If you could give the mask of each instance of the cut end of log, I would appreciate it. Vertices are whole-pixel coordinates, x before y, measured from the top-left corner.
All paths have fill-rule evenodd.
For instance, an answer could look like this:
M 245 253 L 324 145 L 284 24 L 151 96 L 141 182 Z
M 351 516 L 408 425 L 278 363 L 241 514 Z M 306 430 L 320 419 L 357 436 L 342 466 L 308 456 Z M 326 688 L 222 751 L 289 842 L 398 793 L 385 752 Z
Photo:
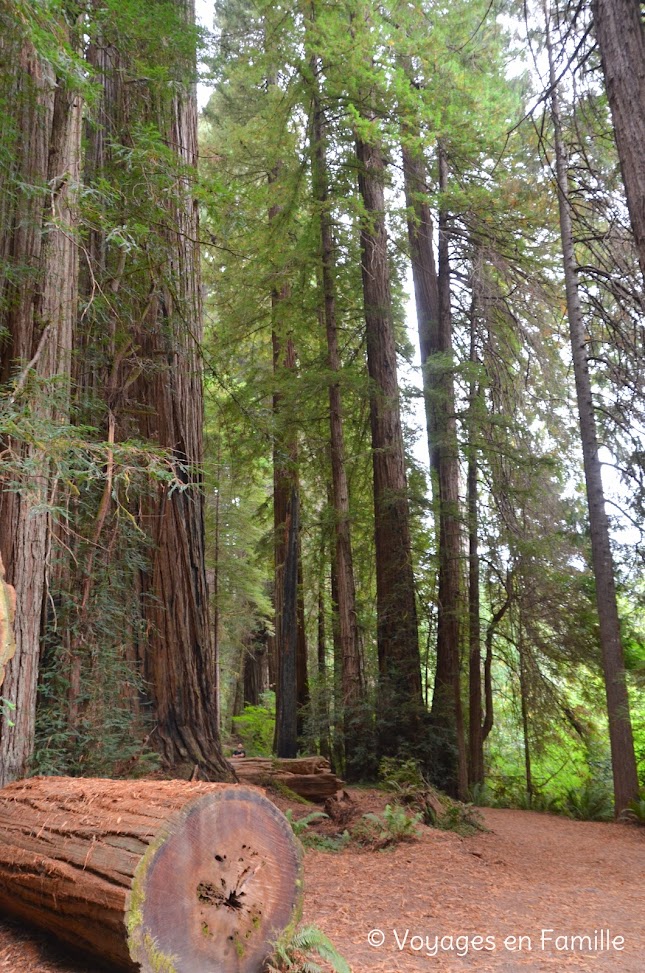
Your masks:
M 167 781 L 128 781 L 62 778 L 34 778 L 0 789 L 0 911 L 33 923 L 96 959 L 96 968 L 143 973 L 259 973 L 272 950 L 271 943 L 299 918 L 302 896 L 302 850 L 287 820 L 259 789 L 248 786 Z
M 206 795 L 191 803 L 174 819 L 167 835 L 160 836 L 148 850 L 136 871 L 126 911 L 130 951 L 145 973 L 243 973 L 261 970 L 270 950 L 269 944 L 297 917 L 301 895 L 301 863 L 299 849 L 286 818 L 256 790 L 236 787 Z

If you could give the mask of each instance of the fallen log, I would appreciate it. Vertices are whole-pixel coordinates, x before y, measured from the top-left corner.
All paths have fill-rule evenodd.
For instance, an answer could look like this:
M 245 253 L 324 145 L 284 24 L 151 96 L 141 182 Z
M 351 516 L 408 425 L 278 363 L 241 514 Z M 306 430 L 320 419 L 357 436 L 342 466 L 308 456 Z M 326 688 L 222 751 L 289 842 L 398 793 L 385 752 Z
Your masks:
M 302 797 L 315 802 L 323 802 L 342 787 L 343 781 L 331 772 L 329 762 L 323 757 L 313 756 L 293 759 L 283 758 L 231 757 L 231 763 L 240 781 L 266 786 L 273 784 L 281 784 Z
M 178 781 L 124 781 L 60 778 L 35 778 L 10 785 L 0 792 L 0 911 L 36 924 L 115 970 L 149 973 L 260 973 L 271 950 L 269 944 L 294 920 L 300 904 L 302 856 L 287 819 L 258 790 L 246 786 Z

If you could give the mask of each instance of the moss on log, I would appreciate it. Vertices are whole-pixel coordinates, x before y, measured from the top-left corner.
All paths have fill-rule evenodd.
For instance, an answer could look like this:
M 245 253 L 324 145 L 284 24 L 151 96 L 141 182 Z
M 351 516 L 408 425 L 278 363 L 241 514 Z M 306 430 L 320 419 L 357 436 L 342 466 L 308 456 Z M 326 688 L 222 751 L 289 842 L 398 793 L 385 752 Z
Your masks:
M 270 950 L 269 944 L 297 917 L 301 895 L 301 850 L 286 819 L 259 790 L 246 786 L 176 781 L 124 781 L 60 778 L 35 778 L 13 784 L 0 791 L 0 909 L 48 930 L 67 943 L 95 957 L 110 969 L 148 973 L 260 973 Z

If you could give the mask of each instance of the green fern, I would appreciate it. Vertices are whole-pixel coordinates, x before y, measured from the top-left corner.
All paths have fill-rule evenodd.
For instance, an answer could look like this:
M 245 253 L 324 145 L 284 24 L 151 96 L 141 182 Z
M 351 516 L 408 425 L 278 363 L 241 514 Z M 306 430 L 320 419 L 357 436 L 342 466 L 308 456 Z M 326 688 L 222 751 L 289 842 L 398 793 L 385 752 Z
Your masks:
M 299 819 L 294 819 L 292 810 L 288 809 L 285 815 L 291 826 L 293 831 L 296 836 L 302 838 L 306 832 L 310 824 L 314 821 L 320 820 L 328 818 L 328 815 L 320 811 L 313 811 Z
M 314 953 L 329 966 L 334 973 L 353 973 L 345 959 L 340 955 L 326 935 L 315 926 L 304 926 L 293 930 L 289 930 L 273 944 L 274 952 L 266 968 L 268 973 L 325 973 L 325 970 L 308 955 Z
M 352 837 L 360 844 L 376 849 L 382 849 L 404 841 L 414 841 L 419 837 L 418 826 L 422 819 L 422 813 L 410 814 L 400 806 L 387 804 L 382 815 L 371 813 L 365 814 L 352 830 Z
M 639 797 L 629 802 L 628 806 L 622 814 L 620 818 L 645 827 L 645 789 Z

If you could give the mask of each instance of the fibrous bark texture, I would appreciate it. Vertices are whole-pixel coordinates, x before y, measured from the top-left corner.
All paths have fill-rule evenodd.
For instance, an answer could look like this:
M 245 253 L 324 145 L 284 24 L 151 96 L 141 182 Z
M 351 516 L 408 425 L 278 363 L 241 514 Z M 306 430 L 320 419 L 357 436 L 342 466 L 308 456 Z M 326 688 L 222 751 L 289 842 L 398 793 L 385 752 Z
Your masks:
M 3 339 L 0 380 L 15 380 L 15 399 L 32 375 L 43 387 L 31 406 L 35 422 L 52 422 L 64 413 L 71 358 L 72 327 L 76 311 L 77 289 L 76 197 L 80 174 L 82 101 L 78 93 L 57 76 L 29 42 L 6 37 L 0 47 L 0 57 L 15 59 L 15 72 L 2 73 L 12 80 L 3 100 L 10 107 L 7 119 L 16 139 L 14 170 L 3 176 L 13 185 L 4 188 L 3 226 L 12 228 L 0 245 L 1 264 L 12 271 L 0 283 Z M 33 748 L 40 637 L 50 525 L 47 510 L 51 489 L 48 458 L 35 446 L 7 442 L 6 446 L 26 465 L 39 470 L 24 490 L 0 491 L 0 546 L 9 581 L 17 591 L 16 650 L 7 668 L 2 694 L 14 705 L 11 722 L 0 714 L 0 785 L 25 774 Z M 56 389 L 47 384 L 56 379 Z
M 377 633 L 379 668 L 379 714 L 380 747 L 383 753 L 395 754 L 406 744 L 420 744 L 422 703 L 417 619 L 412 562 L 406 476 L 400 414 L 395 341 L 392 314 L 384 198 L 384 160 L 380 145 L 356 138 L 359 169 L 359 189 L 366 215 L 361 228 L 362 274 L 366 329 L 368 369 L 371 382 L 370 409 L 374 494 L 377 599 Z
M 615 135 L 631 223 L 636 243 L 641 270 L 645 280 L 645 36 L 642 7 L 636 0 L 596 0 L 592 5 L 593 15 Z
M 175 973 L 258 973 L 271 950 L 270 943 L 291 922 L 299 907 L 301 866 L 300 851 L 287 819 L 256 789 L 241 786 L 170 781 L 122 781 L 57 778 L 36 778 L 11 785 L 0 793 L 0 906 L 8 913 L 46 929 L 75 948 L 91 954 L 112 970 Z

